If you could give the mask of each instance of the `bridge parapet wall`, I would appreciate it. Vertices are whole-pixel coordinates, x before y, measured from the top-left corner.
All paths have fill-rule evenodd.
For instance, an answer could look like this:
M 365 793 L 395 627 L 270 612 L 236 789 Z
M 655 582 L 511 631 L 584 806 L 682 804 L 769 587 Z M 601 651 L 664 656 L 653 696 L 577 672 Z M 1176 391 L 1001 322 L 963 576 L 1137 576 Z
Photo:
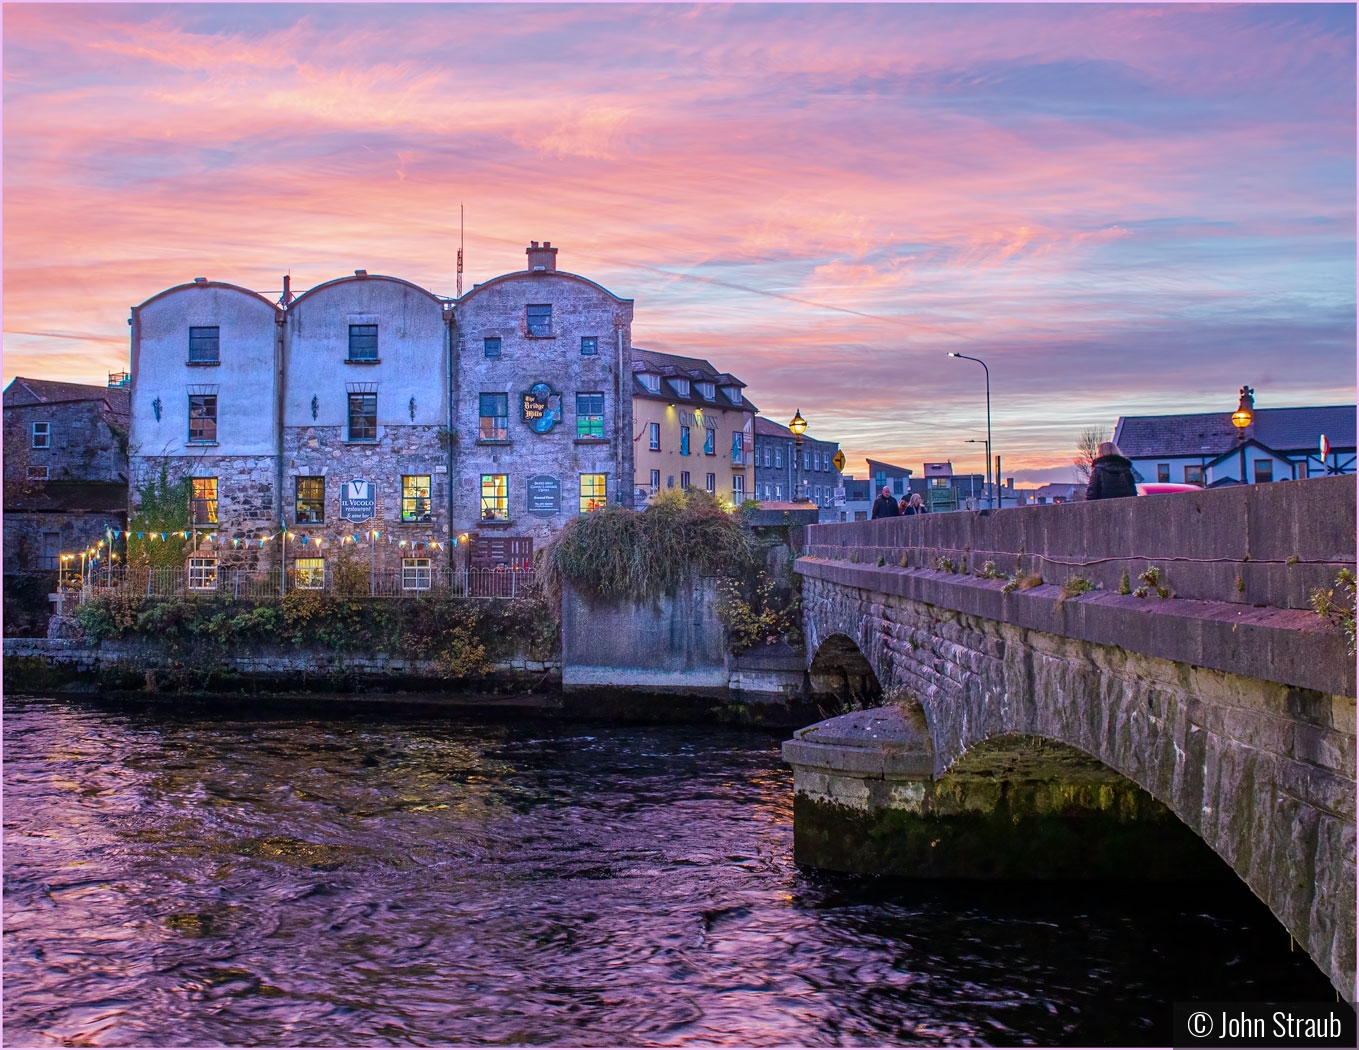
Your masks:
M 804 553 L 818 558 L 864 564 L 934 569 L 943 557 L 969 572 L 980 571 L 987 560 L 994 561 L 998 572 L 1041 575 L 1047 583 L 1058 584 L 1080 575 L 1107 591 L 1116 591 L 1126 570 L 1134 587 L 1148 566 L 1159 568 L 1164 584 L 1176 597 L 1280 609 L 1308 609 L 1311 591 L 1333 587 L 1338 570 L 1355 565 L 1356 523 L 1356 477 L 1344 476 L 1103 501 L 942 514 L 809 526 Z

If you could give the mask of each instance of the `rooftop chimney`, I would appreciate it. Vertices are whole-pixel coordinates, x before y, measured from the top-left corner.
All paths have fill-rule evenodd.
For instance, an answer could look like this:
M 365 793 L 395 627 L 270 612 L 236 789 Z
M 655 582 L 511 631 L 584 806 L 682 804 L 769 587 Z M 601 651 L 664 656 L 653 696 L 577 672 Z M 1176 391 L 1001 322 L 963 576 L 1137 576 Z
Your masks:
M 292 302 L 294 297 L 290 290 L 290 275 L 285 275 L 283 282 L 283 290 L 282 295 L 279 301 L 280 306 L 286 307 Z
M 360 277 L 365 277 L 368 275 L 368 271 L 365 269 L 356 269 L 354 272 L 355 276 Z
M 207 277 L 194 277 L 194 283 L 202 284 L 207 282 Z
M 538 241 L 531 241 L 526 251 L 528 258 L 528 270 L 532 272 L 536 271 L 555 272 L 557 249 L 552 247 L 549 241 L 544 241 L 540 248 Z

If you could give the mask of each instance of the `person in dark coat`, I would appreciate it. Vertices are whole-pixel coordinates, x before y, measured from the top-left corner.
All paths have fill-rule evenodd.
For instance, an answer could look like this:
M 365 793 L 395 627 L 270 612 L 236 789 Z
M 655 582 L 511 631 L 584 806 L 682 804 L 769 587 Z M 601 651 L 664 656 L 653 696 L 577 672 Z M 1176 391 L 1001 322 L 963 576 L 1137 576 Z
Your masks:
M 871 519 L 899 516 L 900 514 L 897 502 L 893 497 L 889 486 L 884 486 L 879 496 L 874 502 L 871 515 Z
M 903 500 L 901 512 L 903 516 L 907 516 L 922 515 L 927 513 L 921 494 L 919 492 L 911 494 L 909 500 Z
M 1098 455 L 1093 461 L 1085 499 L 1094 500 L 1137 495 L 1136 483 L 1132 473 L 1132 462 L 1124 457 L 1113 442 L 1101 442 L 1097 448 Z

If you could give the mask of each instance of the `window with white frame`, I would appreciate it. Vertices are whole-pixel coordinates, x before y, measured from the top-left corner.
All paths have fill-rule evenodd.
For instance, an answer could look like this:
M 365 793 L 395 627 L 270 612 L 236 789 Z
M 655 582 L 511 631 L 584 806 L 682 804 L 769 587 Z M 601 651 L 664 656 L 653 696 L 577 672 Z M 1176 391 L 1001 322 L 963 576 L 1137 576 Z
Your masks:
M 432 579 L 431 562 L 429 558 L 402 558 L 402 590 L 419 591 L 431 589 Z
M 738 405 L 742 403 L 741 389 L 734 386 L 726 386 L 722 388 L 724 393 L 732 404 Z
M 296 558 L 295 565 L 295 586 L 300 589 L 322 589 L 324 585 L 324 559 L 320 557 Z
M 46 449 L 50 447 L 51 427 L 50 422 L 34 422 L 31 426 L 31 447 L 35 449 Z
M 660 490 L 660 471 L 654 469 L 650 471 L 650 484 L 651 494 L 654 495 Z
M 774 466 L 777 468 L 783 468 L 783 452 L 782 448 L 776 447 L 774 451 Z
M 690 472 L 686 471 L 682 471 L 680 475 L 680 487 L 682 490 L 686 490 L 690 488 L 691 478 Z
M 744 476 L 736 473 L 733 477 L 733 502 L 739 504 L 745 499 Z
M 190 590 L 217 590 L 217 567 L 218 563 L 216 558 L 192 558 L 189 562 L 189 569 L 188 586 Z
M 707 473 L 705 477 L 705 488 L 708 493 L 715 494 L 716 488 L 716 475 L 713 473 Z
M 661 380 L 659 375 L 644 373 L 639 373 L 638 379 L 646 390 L 652 393 L 660 393 Z
M 683 397 L 690 397 L 690 381 L 684 378 L 672 377 L 667 380 L 677 395 Z
M 649 450 L 656 451 L 660 449 L 660 423 L 648 423 L 649 445 Z
M 707 401 L 715 401 L 715 384 L 711 382 L 697 382 L 695 385 L 700 395 Z
M 704 455 L 715 455 L 716 435 L 716 428 L 706 428 L 705 432 Z

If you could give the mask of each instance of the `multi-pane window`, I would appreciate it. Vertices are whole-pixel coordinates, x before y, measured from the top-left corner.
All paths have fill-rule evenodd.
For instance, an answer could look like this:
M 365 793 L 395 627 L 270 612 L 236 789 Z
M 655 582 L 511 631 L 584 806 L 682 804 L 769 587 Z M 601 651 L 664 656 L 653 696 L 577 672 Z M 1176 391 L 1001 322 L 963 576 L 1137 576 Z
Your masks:
M 810 471 L 811 467 L 810 460 L 810 453 L 805 451 L 803 453 L 803 471 Z
M 430 558 L 403 558 L 402 563 L 402 590 L 429 590 L 431 586 L 432 575 Z
M 660 424 L 651 422 L 648 426 L 649 440 L 649 449 L 655 451 L 660 450 Z
M 552 307 L 548 304 L 531 304 L 526 307 L 526 323 L 527 331 L 530 336 L 548 337 L 552 335 Z
M 696 386 L 701 396 L 708 401 L 715 401 L 715 384 L 708 382 L 696 382 Z
M 713 473 L 706 473 L 705 487 L 707 492 L 711 494 L 715 494 L 716 486 L 716 475 Z
M 218 478 L 192 478 L 192 522 L 196 526 L 218 525 Z
M 763 451 L 764 466 L 767 468 L 771 467 L 771 450 L 770 446 L 766 445 Z
M 189 562 L 189 569 L 188 586 L 190 590 L 217 590 L 217 558 L 192 558 Z
M 350 324 L 349 329 L 349 361 L 374 361 L 378 359 L 378 324 Z
M 686 456 L 690 454 L 690 426 L 680 426 L 680 454 Z
M 502 353 L 502 341 L 500 337 L 485 337 L 483 343 L 484 357 L 488 359 L 496 358 L 500 358 Z
M 320 524 L 325 522 L 325 476 L 297 476 L 295 480 L 295 521 L 300 524 Z
M 1188 465 L 1184 467 L 1184 483 L 1203 486 L 1203 469 L 1202 465 Z
M 732 403 L 738 405 L 742 403 L 742 397 L 740 388 L 732 386 L 722 388 L 723 391 Z
M 653 495 L 660 490 L 660 470 L 650 470 L 650 487 Z
M 1254 461 L 1254 480 L 1256 483 L 1273 482 L 1273 460 L 1263 459 Z
M 739 431 L 735 431 L 732 436 L 732 460 L 733 464 L 740 464 L 744 463 L 743 454 L 743 434 Z
M 31 432 L 31 447 L 35 449 L 46 449 L 50 447 L 51 427 L 50 422 L 33 422 Z
M 716 430 L 713 428 L 706 428 L 705 432 L 704 455 L 715 455 Z
M 504 440 L 508 438 L 508 422 L 509 418 L 508 393 L 481 393 L 479 399 L 479 411 L 480 417 L 479 440 Z
M 377 392 L 369 393 L 349 393 L 348 398 L 348 441 L 375 441 L 377 437 Z
M 188 441 L 193 442 L 215 442 L 217 438 L 217 394 L 190 394 L 189 399 L 189 422 Z
M 189 347 L 188 360 L 192 363 L 218 362 L 220 347 L 220 326 L 190 326 L 189 331 Z
M 1170 482 L 1170 465 L 1167 463 L 1157 463 L 1156 468 L 1158 482 L 1166 483 Z
M 580 483 L 579 510 L 582 515 L 601 508 L 606 504 L 606 474 L 580 474 Z
M 295 586 L 300 589 L 322 589 L 324 585 L 324 559 L 319 557 L 296 558 L 295 567 Z
M 742 502 L 745 498 L 744 483 L 744 476 L 736 473 L 733 477 L 733 501 L 738 504 Z
M 783 449 L 776 447 L 774 451 L 774 466 L 777 468 L 783 468 Z
M 660 393 L 660 376 L 653 374 L 642 373 L 637 376 L 639 380 L 647 391 L 651 393 Z
M 598 338 L 593 336 L 581 336 L 581 356 L 597 356 L 598 352 Z
M 690 380 L 681 378 L 671 378 L 667 380 L 677 395 L 684 397 L 690 397 Z
M 686 471 L 682 471 L 680 475 L 680 485 L 681 489 L 686 490 L 690 487 L 690 480 L 691 482 L 690 472 Z
M 482 474 L 481 479 L 481 521 L 508 521 L 508 474 Z
M 39 569 L 60 569 L 59 532 L 49 532 L 42 533 L 42 545 L 39 565 Z
M 577 436 L 600 438 L 604 437 L 604 395 L 601 391 L 576 394 Z
M 406 523 L 428 523 L 432 521 L 431 508 L 431 477 L 427 475 L 408 475 L 402 477 L 401 522 Z

